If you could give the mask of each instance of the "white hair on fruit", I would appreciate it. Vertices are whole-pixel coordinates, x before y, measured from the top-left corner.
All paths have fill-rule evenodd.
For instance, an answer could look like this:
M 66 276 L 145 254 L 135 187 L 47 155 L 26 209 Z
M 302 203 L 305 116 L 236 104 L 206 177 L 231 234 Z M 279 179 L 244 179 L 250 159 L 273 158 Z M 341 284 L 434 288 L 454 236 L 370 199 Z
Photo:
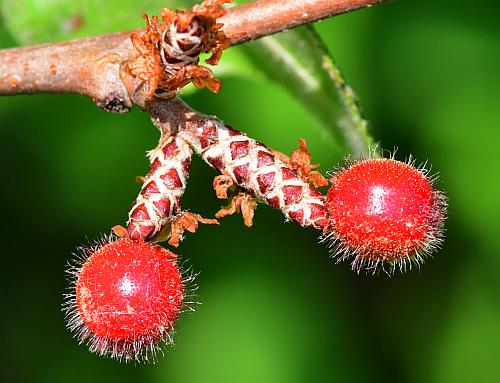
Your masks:
M 173 321 L 169 319 L 167 311 L 154 314 L 153 322 L 158 324 L 153 331 L 139 334 L 134 334 L 129 337 L 120 339 L 107 335 L 98 334 L 91 330 L 85 321 L 77 298 L 77 284 L 85 264 L 91 257 L 105 247 L 118 241 L 128 241 L 132 244 L 136 243 L 140 246 L 160 247 L 159 245 L 119 238 L 114 235 L 105 235 L 99 240 L 86 247 L 80 247 L 68 265 L 66 272 L 69 285 L 65 294 L 62 309 L 65 315 L 67 327 L 74 335 L 78 342 L 87 346 L 91 352 L 103 357 L 108 357 L 123 362 L 154 362 L 163 354 L 166 347 L 173 345 L 174 327 Z M 197 302 L 194 300 L 196 288 L 194 281 L 196 275 L 187 267 L 185 272 L 180 272 L 182 289 L 182 303 L 179 309 L 179 313 L 193 310 Z M 167 253 L 174 254 L 162 248 Z M 109 273 L 109 269 L 102 272 Z M 176 258 L 173 262 L 177 265 Z

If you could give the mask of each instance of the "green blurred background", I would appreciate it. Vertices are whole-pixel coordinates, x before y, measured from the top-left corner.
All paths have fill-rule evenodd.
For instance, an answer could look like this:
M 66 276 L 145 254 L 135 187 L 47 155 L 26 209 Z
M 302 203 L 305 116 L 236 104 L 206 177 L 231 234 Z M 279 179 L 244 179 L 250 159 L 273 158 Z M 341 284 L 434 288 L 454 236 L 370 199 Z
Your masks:
M 260 205 L 252 229 L 245 228 L 239 215 L 225 218 L 221 227 L 203 226 L 196 235 L 188 235 L 178 251 L 197 273 L 199 307 L 195 313 L 183 316 L 177 327 L 176 346 L 154 365 L 124 365 L 94 356 L 77 344 L 66 329 L 60 308 L 66 285 L 64 269 L 76 247 L 125 222 L 128 209 L 138 190 L 133 177 L 147 173 L 145 151 L 154 147 L 158 135 L 145 114 L 135 110 L 124 116 L 104 113 L 89 100 L 77 95 L 37 95 L 0 98 L 2 250 L 1 371 L 1 382 L 317 382 L 500 382 L 500 249 L 499 222 L 500 68 L 498 2 L 490 1 L 397 1 L 319 22 L 316 26 L 359 97 L 374 136 L 387 149 L 398 148 L 397 158 L 403 159 L 412 154 L 440 174 L 439 186 L 451 199 L 445 246 L 421 269 L 392 277 L 355 275 L 345 263 L 336 265 L 314 232 L 285 222 L 281 213 Z M 281 86 L 261 74 L 242 46 L 228 50 L 221 94 L 197 91 L 184 99 L 198 110 L 215 115 L 278 150 L 290 153 L 301 136 L 306 138 L 314 157 L 326 172 L 349 152 L 326 138 L 319 120 Z M 143 26 L 137 15 L 142 11 L 157 12 L 163 1 L 128 1 L 0 0 L 0 48 Z M 183 207 L 210 217 L 220 206 L 210 186 L 215 172 L 195 157 Z

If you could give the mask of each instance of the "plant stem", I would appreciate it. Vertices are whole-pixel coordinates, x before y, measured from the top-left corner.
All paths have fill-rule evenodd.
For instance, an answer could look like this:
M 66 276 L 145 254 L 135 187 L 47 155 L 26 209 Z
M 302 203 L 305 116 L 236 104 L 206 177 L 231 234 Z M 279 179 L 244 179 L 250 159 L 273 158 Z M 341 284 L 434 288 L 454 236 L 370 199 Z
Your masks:
M 123 73 L 122 65 L 133 57 L 134 51 L 130 42 L 130 31 L 117 33 L 66 42 L 2 50 L 0 52 L 0 94 L 15 94 L 41 92 L 67 92 L 83 94 L 94 99 L 98 105 L 109 111 L 127 112 L 134 102 L 133 98 L 141 92 L 141 84 Z M 379 3 L 385 0 L 261 0 L 252 3 L 230 8 L 225 16 L 220 19 L 224 26 L 224 30 L 232 45 L 261 37 L 338 14 Z M 135 96 L 126 92 L 124 85 L 130 88 Z
M 220 21 L 225 24 L 224 29 L 225 33 L 230 37 L 233 45 L 237 44 L 269 35 L 333 16 L 387 1 L 388 0 L 258 0 L 253 2 L 232 8 L 228 14 L 222 17 Z

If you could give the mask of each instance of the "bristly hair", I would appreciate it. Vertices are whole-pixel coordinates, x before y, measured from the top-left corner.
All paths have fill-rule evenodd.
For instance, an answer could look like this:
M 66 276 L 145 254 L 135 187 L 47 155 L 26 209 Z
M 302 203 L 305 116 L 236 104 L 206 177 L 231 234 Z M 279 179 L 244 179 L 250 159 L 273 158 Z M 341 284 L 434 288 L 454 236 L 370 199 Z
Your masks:
M 91 352 L 103 357 L 108 357 L 122 362 L 147 363 L 155 363 L 164 353 L 168 348 L 173 346 L 175 333 L 173 325 L 166 318 L 158 321 L 166 324 L 159 332 L 152 335 L 147 335 L 131 339 L 116 340 L 105 336 L 99 336 L 92 332 L 84 322 L 77 305 L 76 288 L 81 269 L 87 260 L 104 246 L 116 241 L 120 238 L 112 233 L 94 241 L 88 246 L 80 246 L 67 265 L 66 274 L 69 284 L 63 297 L 62 310 L 65 316 L 66 326 L 79 342 L 87 346 Z M 181 271 L 183 292 L 183 300 L 180 312 L 193 312 L 197 303 L 195 299 L 197 287 L 195 283 L 196 274 L 189 268 L 184 267 L 186 262 L 182 261 L 182 267 L 178 266 Z
M 419 250 L 411 253 L 404 254 L 394 259 L 375 258 L 367 256 L 370 251 L 362 246 L 353 248 L 344 243 L 343 239 L 331 227 L 323 232 L 319 239 L 320 243 L 326 244 L 329 249 L 331 256 L 338 263 L 345 261 L 351 261 L 351 269 L 357 273 L 366 272 L 365 274 L 378 275 L 381 270 L 390 277 L 398 270 L 403 273 L 417 266 L 419 270 L 427 258 L 432 258 L 434 252 L 443 246 L 445 231 L 444 223 L 447 217 L 448 198 L 441 190 L 432 189 L 432 206 L 428 220 L 428 228 L 424 239 L 418 242 L 417 246 Z M 431 173 L 426 161 L 417 166 L 415 159 L 410 155 L 404 162 L 414 168 L 424 176 L 431 186 L 435 185 L 439 177 L 438 173 Z M 376 155 L 376 151 L 371 151 L 367 158 L 359 159 L 346 158 L 343 165 L 339 165 L 333 170 L 327 173 L 330 178 L 356 164 L 367 159 L 384 159 Z M 396 148 L 389 152 L 388 159 L 395 160 Z

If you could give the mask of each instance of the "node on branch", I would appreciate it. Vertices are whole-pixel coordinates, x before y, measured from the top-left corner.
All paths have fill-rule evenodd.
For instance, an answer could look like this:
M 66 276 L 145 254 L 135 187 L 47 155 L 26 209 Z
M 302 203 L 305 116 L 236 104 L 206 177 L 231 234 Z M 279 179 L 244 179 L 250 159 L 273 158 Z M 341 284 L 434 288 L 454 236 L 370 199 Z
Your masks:
M 226 13 L 222 5 L 232 0 L 205 0 L 202 4 L 196 5 L 190 10 L 186 11 L 180 10 L 173 11 L 166 8 L 161 9 L 161 21 L 155 16 L 142 15 L 146 22 L 146 30 L 143 34 L 133 33 L 130 38 L 137 53 L 135 59 L 126 64 L 126 72 L 130 75 L 146 82 L 149 97 L 154 96 L 168 98 L 176 94 L 179 90 L 190 82 L 199 88 L 206 87 L 213 92 L 217 93 L 220 88 L 220 80 L 214 79 L 211 70 L 198 64 L 200 53 L 211 53 L 211 57 L 205 61 L 211 65 L 216 65 L 219 61 L 223 49 L 229 46 L 229 41 L 220 29 L 224 25 L 215 21 Z

